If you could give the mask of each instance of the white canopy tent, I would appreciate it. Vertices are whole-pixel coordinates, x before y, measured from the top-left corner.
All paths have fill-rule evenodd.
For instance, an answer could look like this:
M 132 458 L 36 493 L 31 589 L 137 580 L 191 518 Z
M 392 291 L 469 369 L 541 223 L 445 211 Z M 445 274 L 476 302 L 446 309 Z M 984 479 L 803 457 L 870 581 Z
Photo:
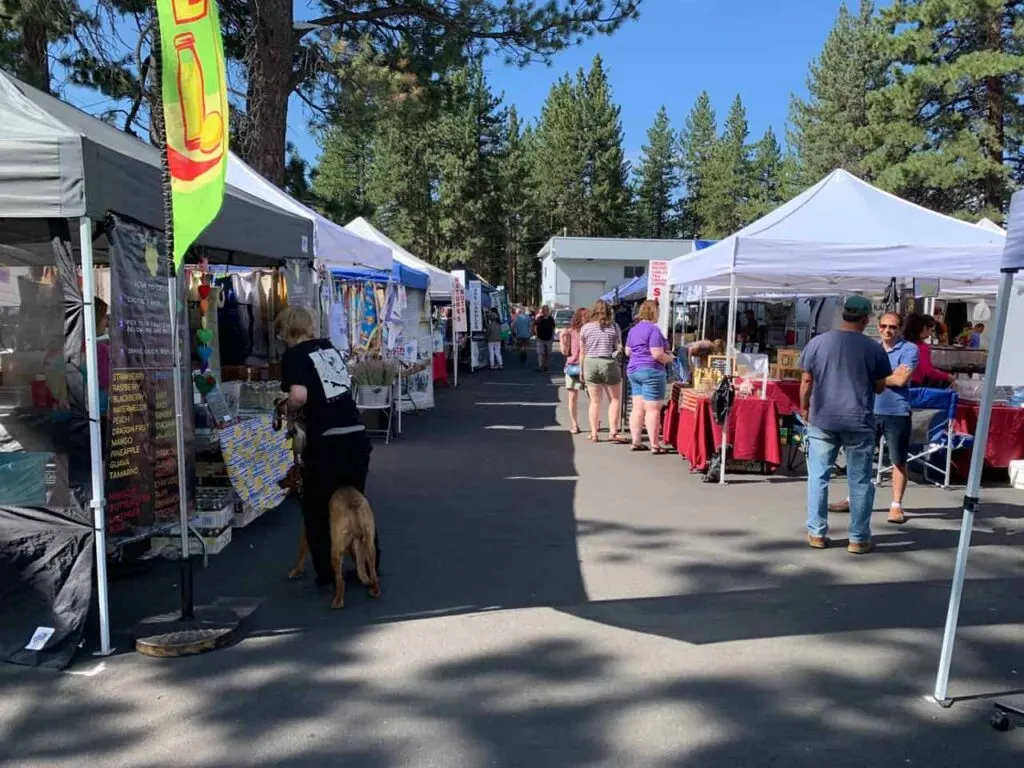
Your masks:
M 952 705 L 952 701 L 948 696 L 948 686 L 962 594 L 965 580 L 974 517 L 979 503 L 980 485 L 991 419 L 992 406 L 995 398 L 1000 360 L 1004 343 L 1008 312 L 1015 275 L 1024 268 L 1024 191 L 1013 194 L 1007 225 L 1007 238 L 1001 262 L 1001 272 L 994 321 L 993 343 L 986 367 L 983 391 L 967 483 L 964 496 L 962 524 L 934 693 L 935 701 L 944 706 Z
M 328 267 L 367 267 L 389 272 L 392 267 L 392 254 L 390 249 L 377 242 L 360 237 L 299 202 L 270 182 L 231 152 L 228 163 L 227 180 L 229 184 L 275 207 L 312 222 L 313 232 L 313 256 Z
M 378 230 L 363 217 L 358 217 L 347 225 L 346 229 L 362 237 L 390 248 L 393 258 L 406 266 L 428 274 L 430 279 L 429 292 L 431 299 L 436 300 L 447 301 L 451 299 L 451 277 L 447 272 L 413 255 Z
M 669 285 L 686 284 L 730 283 L 746 288 L 798 289 L 802 292 L 831 292 L 883 290 L 891 276 L 939 278 L 945 290 L 978 292 L 978 282 L 996 282 L 1005 236 L 980 226 L 936 213 L 871 186 L 843 170 L 836 170 L 797 197 L 736 233 L 710 247 L 671 261 L 669 267 Z
M 986 217 L 977 222 L 977 226 L 978 226 L 989 231 L 1000 233 L 1005 235 L 1006 231 L 996 223 Z

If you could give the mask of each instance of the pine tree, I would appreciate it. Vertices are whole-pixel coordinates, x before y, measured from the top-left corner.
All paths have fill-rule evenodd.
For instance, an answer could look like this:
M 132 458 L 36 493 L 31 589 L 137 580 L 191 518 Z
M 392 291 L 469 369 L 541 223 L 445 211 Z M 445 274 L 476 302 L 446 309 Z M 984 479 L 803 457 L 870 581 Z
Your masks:
M 476 62 L 453 72 L 448 79 L 448 91 L 437 126 L 437 146 L 438 181 L 436 201 L 439 264 L 450 267 L 456 264 L 464 264 L 493 280 L 504 283 L 505 261 L 498 242 L 496 229 L 499 159 L 502 148 L 504 116 L 499 100 L 489 91 L 480 62 Z
M 504 131 L 505 142 L 499 163 L 499 205 L 500 236 L 505 258 L 506 285 L 513 300 L 530 302 L 534 300 L 539 283 L 537 273 L 538 261 L 535 257 L 536 247 L 532 240 L 536 222 L 536 202 L 532 168 L 533 134 L 529 126 L 524 127 L 513 105 L 508 109 Z
M 633 233 L 638 237 L 665 238 L 674 236 L 677 219 L 675 206 L 679 182 L 679 172 L 675 155 L 677 139 L 671 125 L 667 110 L 663 105 L 657 114 L 654 123 L 647 133 L 647 144 L 642 147 L 642 155 L 635 174 L 636 210 Z
M 700 94 L 686 121 L 684 129 L 680 132 L 678 158 L 680 173 L 685 195 L 681 205 L 679 230 L 684 237 L 691 238 L 697 237 L 706 227 L 700 215 L 708 163 L 717 140 L 717 120 L 707 91 Z
M 407 109 L 390 111 L 375 127 L 373 142 L 374 159 L 367 179 L 366 200 L 374 208 L 373 223 L 390 237 L 416 255 L 429 261 L 434 260 L 436 247 L 435 204 L 435 183 L 436 177 L 434 135 L 430 111 L 420 104 L 410 104 Z
M 786 200 L 784 172 L 784 160 L 780 146 L 771 127 L 769 127 L 761 139 L 754 147 L 751 168 L 752 194 L 745 216 L 745 223 L 755 220 L 778 207 Z
M 589 72 L 578 75 L 576 88 L 583 119 L 581 140 L 585 148 L 584 186 L 586 195 L 579 223 L 579 234 L 584 236 L 607 237 L 623 236 L 628 232 L 631 201 L 628 182 L 629 172 L 622 145 L 623 135 L 619 106 L 613 102 L 610 84 L 600 56 L 596 56 Z
M 946 0 L 899 0 L 882 13 L 896 58 L 892 83 L 872 100 L 872 112 L 876 120 L 876 134 L 882 146 L 869 159 L 880 186 L 936 210 L 976 219 L 984 215 L 998 219 L 1007 206 L 1015 169 L 1006 163 L 1007 158 L 1019 159 L 1024 112 L 1021 96 L 1024 79 L 1024 2 L 993 0 L 950 2 Z
M 746 114 L 741 98 L 737 95 L 726 118 L 723 134 L 714 145 L 701 182 L 701 195 L 698 201 L 697 213 L 701 220 L 703 228 L 699 234 L 704 238 L 716 239 L 725 237 L 743 226 L 751 197 L 751 174 L 749 150 L 747 145 L 748 129 Z
M 568 231 L 572 234 L 579 234 L 579 214 L 582 210 L 585 196 L 584 179 L 587 163 L 585 147 L 582 141 L 583 125 L 581 109 L 575 87 L 568 76 L 561 78 L 553 85 L 543 106 L 535 135 L 534 181 L 539 208 L 542 212 L 541 227 L 551 234 Z
M 884 33 L 875 16 L 872 0 L 861 0 L 858 14 L 852 14 L 844 4 L 817 60 L 810 65 L 807 83 L 808 95 L 807 99 L 792 97 L 790 105 L 790 122 L 787 142 L 796 152 L 798 184 L 803 187 L 811 186 L 838 167 L 860 176 L 869 175 L 864 159 L 878 144 L 869 123 L 869 94 L 885 85 L 888 62 L 884 46 Z
M 312 186 L 316 206 L 322 214 L 343 225 L 360 216 L 371 219 L 374 209 L 370 202 L 369 187 L 373 157 L 372 131 L 352 125 L 337 125 L 331 127 L 323 136 L 322 152 Z

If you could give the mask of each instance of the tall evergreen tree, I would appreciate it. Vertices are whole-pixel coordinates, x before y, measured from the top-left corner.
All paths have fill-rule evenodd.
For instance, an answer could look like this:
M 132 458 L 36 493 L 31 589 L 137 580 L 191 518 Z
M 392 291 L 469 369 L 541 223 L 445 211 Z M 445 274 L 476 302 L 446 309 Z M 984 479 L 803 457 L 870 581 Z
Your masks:
M 600 56 L 596 56 L 588 73 L 578 75 L 576 90 L 582 116 L 582 133 L 579 137 L 585 148 L 584 186 L 586 193 L 579 223 L 579 234 L 584 236 L 609 237 L 624 236 L 628 231 L 631 199 L 628 182 L 629 168 L 622 145 L 623 135 L 619 107 L 612 99 L 611 87 Z
M 438 263 L 448 267 L 461 263 L 500 282 L 504 282 L 505 261 L 497 239 L 498 166 L 503 140 L 504 115 L 498 99 L 489 91 L 480 62 L 454 71 L 448 78 L 447 93 L 437 125 L 436 139 L 438 180 L 435 208 L 437 217 L 438 247 Z
M 343 124 L 332 126 L 323 137 L 322 151 L 317 172 L 312 183 L 315 204 L 322 214 L 343 225 L 359 216 L 372 217 L 374 209 L 370 202 L 369 187 L 373 162 L 373 132 L 364 127 Z
M 677 220 L 675 208 L 679 182 L 679 172 L 675 155 L 677 139 L 664 105 L 657 114 L 653 124 L 647 133 L 647 144 L 642 147 L 642 155 L 636 170 L 636 215 L 634 225 L 634 234 L 639 237 L 664 238 L 674 236 Z
M 741 99 L 737 94 L 726 118 L 723 133 L 714 146 L 706 166 L 697 211 L 703 226 L 699 236 L 714 239 L 725 237 L 744 225 L 752 193 L 750 155 L 747 144 L 748 126 L 745 109 Z
M 999 218 L 1007 205 L 1015 174 L 1007 159 L 1019 159 L 1024 112 L 1024 2 L 1001 0 L 973 0 L 967 3 L 944 0 L 898 0 L 881 14 L 890 33 L 895 60 L 892 83 L 871 101 L 881 147 L 869 160 L 881 186 L 933 209 L 974 219 L 983 216 Z
M 374 158 L 367 181 L 366 200 L 374 209 L 373 222 L 393 239 L 421 258 L 431 261 L 435 258 L 437 239 L 435 221 L 436 189 L 435 138 L 431 112 L 421 104 L 409 104 L 407 109 L 391 111 L 376 124 L 373 139 Z
M 752 191 L 744 223 L 748 223 L 775 209 L 786 200 L 784 160 L 780 146 L 770 126 L 761 139 L 754 147 L 751 163 L 751 171 Z
M 559 79 L 552 87 L 542 108 L 535 135 L 534 179 L 539 207 L 542 212 L 541 225 L 550 235 L 571 230 L 571 234 L 578 234 L 578 217 L 583 208 L 585 194 L 584 177 L 587 166 L 586 149 L 582 140 L 583 127 L 582 112 L 576 89 L 571 79 L 566 76 Z
M 686 120 L 684 128 L 680 133 L 678 154 L 681 177 L 685 195 L 681 205 L 679 232 L 686 238 L 697 237 L 705 228 L 705 222 L 701 219 L 702 198 L 705 193 L 705 182 L 708 164 L 717 139 L 718 130 L 716 116 L 707 91 L 701 93 Z
M 533 241 L 537 222 L 532 156 L 534 137 L 529 126 L 524 127 L 514 106 L 508 109 L 504 131 L 505 143 L 499 163 L 499 218 L 501 229 L 500 236 L 505 258 L 506 285 L 513 300 L 531 302 L 535 299 L 539 283 L 537 272 L 539 262 L 535 257 L 536 247 Z
M 836 168 L 843 168 L 859 176 L 869 175 L 864 159 L 878 144 L 870 124 L 868 95 L 886 85 L 888 58 L 885 51 L 885 34 L 874 12 L 872 0 L 861 0 L 857 14 L 851 13 L 845 4 L 841 6 L 834 27 L 828 36 L 818 59 L 811 63 L 807 80 L 808 98 L 791 97 L 788 143 L 795 151 L 799 186 L 811 186 Z

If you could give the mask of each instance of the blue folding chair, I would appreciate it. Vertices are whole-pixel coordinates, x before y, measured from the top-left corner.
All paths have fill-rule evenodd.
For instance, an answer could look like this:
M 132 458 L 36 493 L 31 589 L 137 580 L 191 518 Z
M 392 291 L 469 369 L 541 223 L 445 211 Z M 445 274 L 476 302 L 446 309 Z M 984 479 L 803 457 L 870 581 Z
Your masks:
M 952 453 L 957 450 L 970 448 L 974 441 L 973 436 L 955 431 L 954 420 L 959 396 L 954 389 L 910 388 L 911 421 L 910 452 L 907 466 L 919 467 L 925 482 L 933 482 L 930 478 L 930 471 L 938 472 L 942 477 L 942 483 L 934 483 L 945 488 L 950 484 Z M 876 485 L 881 483 L 883 475 L 892 471 L 892 465 L 884 463 L 885 438 L 883 434 L 879 441 L 879 452 Z

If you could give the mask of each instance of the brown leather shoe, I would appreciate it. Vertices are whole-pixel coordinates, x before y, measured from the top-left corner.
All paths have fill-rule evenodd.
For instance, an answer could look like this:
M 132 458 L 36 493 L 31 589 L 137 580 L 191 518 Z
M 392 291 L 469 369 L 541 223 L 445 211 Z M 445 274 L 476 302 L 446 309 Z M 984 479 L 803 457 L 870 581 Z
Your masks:
M 849 500 L 843 500 L 843 501 L 830 504 L 827 506 L 828 512 L 844 513 L 848 513 L 850 509 L 850 505 Z
M 848 542 L 847 550 L 851 553 L 860 555 L 870 553 L 873 547 L 871 541 L 855 542 Z
M 816 536 L 809 534 L 807 536 L 807 542 L 811 548 L 820 549 L 824 549 L 828 547 L 829 543 L 829 538 L 822 536 Z

